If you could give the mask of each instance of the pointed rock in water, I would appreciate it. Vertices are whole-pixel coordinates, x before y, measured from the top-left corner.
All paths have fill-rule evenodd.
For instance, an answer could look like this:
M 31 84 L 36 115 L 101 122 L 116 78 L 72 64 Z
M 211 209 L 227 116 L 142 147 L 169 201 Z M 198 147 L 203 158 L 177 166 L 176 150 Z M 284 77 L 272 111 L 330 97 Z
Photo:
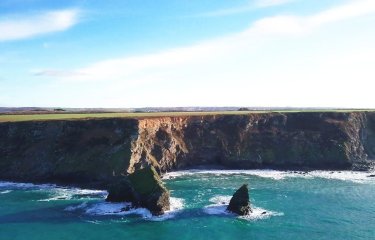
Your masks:
M 128 178 L 136 194 L 136 198 L 138 201 L 137 205 L 144 207 L 151 211 L 152 215 L 161 215 L 166 211 L 170 209 L 170 196 L 169 192 L 165 187 L 162 182 L 160 177 L 156 171 L 154 167 L 150 166 L 143 169 L 138 170 L 128 176 Z
M 235 213 L 242 216 L 247 215 L 252 212 L 250 205 L 249 199 L 248 186 L 247 184 L 244 184 L 236 191 L 231 199 L 228 207 L 227 208 L 228 211 Z

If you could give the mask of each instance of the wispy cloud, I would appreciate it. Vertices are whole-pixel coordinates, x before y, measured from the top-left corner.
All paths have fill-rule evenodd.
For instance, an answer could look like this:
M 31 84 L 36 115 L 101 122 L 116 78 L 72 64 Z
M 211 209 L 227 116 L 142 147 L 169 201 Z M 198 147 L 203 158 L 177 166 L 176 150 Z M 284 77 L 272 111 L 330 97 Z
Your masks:
M 239 6 L 211 11 L 202 13 L 194 16 L 199 17 L 215 17 L 232 15 L 256 10 L 256 9 L 269 7 L 287 4 L 288 3 L 296 1 L 296 0 L 254 0 L 252 1 L 248 1 L 246 4 Z
M 277 16 L 260 19 L 251 24 L 248 28 L 239 33 L 189 46 L 138 56 L 109 59 L 92 63 L 82 68 L 65 71 L 53 70 L 39 71 L 37 75 L 55 79 L 56 86 L 49 92 L 58 92 L 62 99 L 66 93 L 57 91 L 69 85 L 69 92 L 87 106 L 148 106 L 225 105 L 298 106 L 331 106 L 362 107 L 371 105 L 374 101 L 366 99 L 372 94 L 368 83 L 374 79 L 373 60 L 375 56 L 371 41 L 375 36 L 359 23 L 353 27 L 354 21 L 347 25 L 347 20 L 375 13 L 375 2 L 367 0 L 354 0 L 342 5 L 307 16 Z M 360 33 L 361 44 L 355 39 L 347 38 L 348 34 L 354 35 Z M 150 96 L 154 96 L 152 102 L 150 102 Z M 83 87 L 88 94 L 82 92 Z M 341 44 L 336 44 L 339 38 Z M 77 102 L 71 102 L 72 107 Z
M 37 75 L 42 76 L 52 76 L 71 81 L 107 81 L 111 79 L 115 81 L 144 81 L 144 79 L 157 79 L 158 75 L 162 79 L 169 78 L 172 72 L 174 73 L 189 71 L 201 71 L 203 67 L 210 63 L 219 63 L 223 59 L 235 59 L 239 56 L 246 57 L 244 53 L 249 53 L 263 43 L 263 37 L 271 35 L 274 36 L 294 36 L 309 33 L 317 28 L 330 23 L 345 20 L 351 18 L 365 15 L 371 13 L 375 13 L 375 1 L 369 0 L 354 0 L 345 5 L 340 6 L 309 16 L 278 16 L 261 19 L 253 23 L 249 28 L 242 32 L 225 37 L 204 42 L 195 45 L 168 50 L 158 53 L 139 56 L 110 59 L 97 62 L 83 68 L 70 71 L 48 70 L 38 72 Z
M 31 71 L 34 76 L 39 76 L 56 77 L 73 77 L 82 76 L 86 74 L 80 72 L 74 71 L 57 70 L 51 69 L 47 69 L 49 70 L 37 70 Z
M 68 29 L 78 23 L 79 19 L 79 9 L 65 9 L 67 10 L 49 11 L 40 13 L 27 16 L 14 16 L 0 19 L 0 41 L 6 41 L 24 39 L 33 37 L 49 33 L 63 31 Z
M 356 17 L 361 16 L 367 15 L 375 12 L 375 1 L 371 0 L 354 0 L 344 5 L 320 12 L 314 15 L 301 17 L 302 16 L 277 16 L 265 18 L 260 20 L 256 21 L 248 31 L 249 33 L 258 34 L 299 34 L 308 32 L 322 25 L 344 20 Z
M 297 0 L 256 0 L 254 4 L 255 6 L 262 7 L 268 7 L 281 5 L 296 1 Z

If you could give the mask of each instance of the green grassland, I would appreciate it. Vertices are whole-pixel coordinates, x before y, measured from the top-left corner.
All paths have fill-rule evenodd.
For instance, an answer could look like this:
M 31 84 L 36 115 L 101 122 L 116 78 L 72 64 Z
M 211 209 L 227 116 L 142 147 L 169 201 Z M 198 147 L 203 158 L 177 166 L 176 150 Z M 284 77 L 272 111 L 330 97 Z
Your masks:
M 207 112 L 153 112 L 141 113 L 137 112 L 127 113 L 64 113 L 53 113 L 31 114 L 4 114 L 0 115 L 0 122 L 11 122 L 32 121 L 55 120 L 65 120 L 105 118 L 135 118 L 140 119 L 144 118 L 161 117 L 167 117 L 190 116 L 203 116 L 226 115 L 244 115 L 258 113 L 269 113 L 276 112 L 280 113 L 297 112 L 344 112 L 373 111 L 375 110 L 354 109 L 334 110 L 328 109 L 330 110 L 325 109 L 323 110 L 315 109 L 313 110 L 277 110 L 273 111 L 267 110 L 263 111 L 259 110 L 249 111 L 229 111 Z

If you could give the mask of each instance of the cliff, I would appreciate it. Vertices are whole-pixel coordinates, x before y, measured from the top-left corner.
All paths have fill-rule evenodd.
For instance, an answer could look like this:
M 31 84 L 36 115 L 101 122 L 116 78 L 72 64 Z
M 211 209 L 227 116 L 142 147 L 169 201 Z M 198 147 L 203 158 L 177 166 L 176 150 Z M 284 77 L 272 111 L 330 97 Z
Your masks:
M 274 113 L 234 115 L 163 117 L 136 119 L 117 118 L 106 119 L 66 120 L 15 122 L 0 123 L 0 179 L 26 181 L 48 181 L 52 182 L 101 184 L 111 177 L 133 172 L 150 164 L 161 172 L 179 169 L 193 168 L 202 165 L 219 165 L 225 168 L 246 169 L 257 168 L 296 169 L 367 169 L 373 162 L 375 155 L 375 114 L 363 112 L 340 113 L 336 112 L 303 112 L 299 113 Z
M 131 142 L 136 139 L 138 124 L 136 120 L 126 119 L 93 119 L 91 120 L 57 121 L 38 121 L 20 122 L 0 123 L 0 179 L 5 180 L 73 183 L 80 184 L 89 182 L 93 184 L 105 181 L 114 175 L 118 175 L 128 166 L 131 155 Z

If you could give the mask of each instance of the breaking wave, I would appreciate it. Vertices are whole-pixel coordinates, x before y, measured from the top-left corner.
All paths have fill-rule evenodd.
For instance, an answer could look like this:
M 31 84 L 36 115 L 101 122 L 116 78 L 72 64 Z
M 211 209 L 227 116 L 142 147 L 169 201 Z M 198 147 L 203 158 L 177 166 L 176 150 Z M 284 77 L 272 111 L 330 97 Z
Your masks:
M 62 200 L 83 199 L 94 199 L 103 198 L 107 196 L 109 192 L 102 190 L 92 190 L 88 189 L 70 188 L 66 188 L 56 187 L 50 189 L 49 193 L 51 197 L 45 199 L 37 200 L 40 201 L 51 201 Z
M 0 194 L 6 194 L 12 192 L 12 190 L 6 190 L 4 191 L 0 191 Z
M 213 203 L 209 205 L 204 207 L 203 210 L 206 213 L 210 215 L 225 215 L 236 216 L 226 210 L 228 206 L 231 196 L 227 195 L 218 195 L 208 200 Z M 254 221 L 262 219 L 266 219 L 271 217 L 274 216 L 283 216 L 284 214 L 280 212 L 277 212 L 268 210 L 258 207 L 252 205 L 251 207 L 252 211 L 249 215 L 243 216 L 239 216 L 238 218 L 250 221 Z
M 188 170 L 186 171 L 179 171 L 167 173 L 163 176 L 163 179 L 171 179 L 180 177 L 185 176 L 199 175 L 203 175 L 207 174 L 216 176 L 231 175 L 245 175 L 254 176 L 276 180 L 282 180 L 288 178 L 320 178 L 336 180 L 349 181 L 357 183 L 364 183 L 375 182 L 375 172 L 344 171 L 322 171 L 318 170 L 312 171 L 290 171 L 268 170 Z
M 64 211 L 71 211 L 69 212 L 77 211 L 81 211 L 88 215 L 93 215 L 97 216 L 104 215 L 123 216 L 132 215 L 138 215 L 147 220 L 156 221 L 161 221 L 173 218 L 179 212 L 183 209 L 184 205 L 184 199 L 171 197 L 170 200 L 170 210 L 165 212 L 163 215 L 157 216 L 153 216 L 150 211 L 145 208 L 132 208 L 130 203 L 125 202 L 119 203 L 112 203 L 103 201 L 91 204 L 84 202 L 78 205 L 74 205 L 66 207 Z

